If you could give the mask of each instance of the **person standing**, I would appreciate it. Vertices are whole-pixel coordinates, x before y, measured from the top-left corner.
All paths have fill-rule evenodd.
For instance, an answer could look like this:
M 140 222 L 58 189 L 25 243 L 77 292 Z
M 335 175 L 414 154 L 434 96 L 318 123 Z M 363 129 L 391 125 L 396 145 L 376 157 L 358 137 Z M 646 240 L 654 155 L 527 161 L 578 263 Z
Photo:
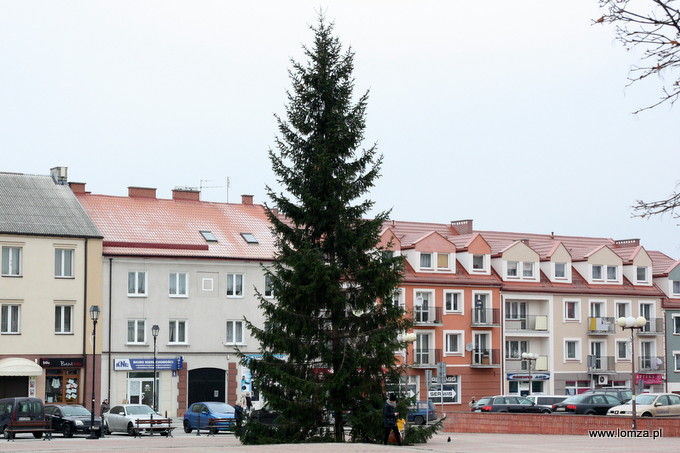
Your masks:
M 109 411 L 110 410 L 110 406 L 108 400 L 109 399 L 104 399 L 100 407 L 100 415 L 102 418 L 103 420 L 104 413 Z
M 394 432 L 396 441 L 399 446 L 401 446 L 401 440 L 400 433 L 397 426 L 397 419 L 398 413 L 396 410 L 396 394 L 391 393 L 388 400 L 384 406 L 383 410 L 384 430 L 383 444 L 387 446 L 390 432 Z

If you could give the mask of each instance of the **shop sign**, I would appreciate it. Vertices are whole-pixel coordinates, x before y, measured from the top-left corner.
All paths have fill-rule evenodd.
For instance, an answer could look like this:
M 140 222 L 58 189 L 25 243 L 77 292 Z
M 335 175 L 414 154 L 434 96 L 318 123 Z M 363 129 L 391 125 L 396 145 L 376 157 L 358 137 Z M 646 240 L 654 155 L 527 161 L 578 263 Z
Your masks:
M 116 358 L 118 359 L 114 359 L 114 371 L 137 371 L 141 370 L 146 371 L 154 371 L 154 359 Z M 183 357 L 181 356 L 171 359 L 155 359 L 155 366 L 156 370 L 176 370 L 182 368 L 183 361 Z
M 655 374 L 637 373 L 637 377 L 636 382 L 642 380 L 645 385 L 663 384 L 663 374 Z
M 548 380 L 550 379 L 550 373 L 507 373 L 507 380 L 514 381 Z
M 40 358 L 39 361 L 40 365 L 44 368 L 76 368 L 83 367 L 83 358 Z

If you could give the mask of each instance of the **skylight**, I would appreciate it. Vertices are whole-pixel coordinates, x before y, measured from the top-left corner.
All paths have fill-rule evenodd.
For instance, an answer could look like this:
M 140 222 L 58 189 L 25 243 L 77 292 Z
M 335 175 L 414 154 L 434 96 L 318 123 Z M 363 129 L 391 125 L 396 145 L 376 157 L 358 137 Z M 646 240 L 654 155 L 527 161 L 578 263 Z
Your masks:
M 200 232 L 206 241 L 211 242 L 217 242 L 217 240 L 216 238 L 211 231 L 200 231 Z
M 258 242 L 254 235 L 251 233 L 240 233 L 241 235 L 247 243 L 252 244 L 258 244 Z

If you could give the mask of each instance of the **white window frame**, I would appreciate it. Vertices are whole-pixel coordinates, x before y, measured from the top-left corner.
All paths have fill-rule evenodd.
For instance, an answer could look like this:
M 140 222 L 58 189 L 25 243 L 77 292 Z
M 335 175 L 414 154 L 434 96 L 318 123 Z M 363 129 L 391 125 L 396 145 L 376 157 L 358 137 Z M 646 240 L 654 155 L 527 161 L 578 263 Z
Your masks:
M 444 330 L 442 333 L 443 337 L 444 351 L 444 356 L 465 356 L 465 331 L 461 330 Z M 458 337 L 458 350 L 454 351 L 449 351 L 449 345 L 448 338 L 451 334 Z
M 674 362 L 674 372 L 680 372 L 680 351 L 675 350 L 671 353 L 673 354 Z
M 464 292 L 460 290 L 446 290 L 443 292 L 444 302 L 444 314 L 464 314 Z M 457 299 L 458 305 L 457 309 L 447 309 L 447 295 L 458 295 Z
M 189 278 L 187 272 L 169 272 L 169 278 L 168 295 L 172 298 L 187 298 L 189 289 Z M 180 292 L 180 283 L 183 276 L 184 280 L 184 293 Z M 174 280 L 175 290 L 174 294 L 172 291 L 173 280 Z
M 675 335 L 680 335 L 680 325 L 677 320 L 680 320 L 680 314 L 673 314 L 672 317 L 672 324 L 673 322 L 672 330 L 672 334 Z
M 619 277 L 620 273 L 619 266 L 613 265 L 608 265 L 606 266 L 605 267 L 606 277 L 606 281 L 609 282 L 615 282 L 619 281 Z M 614 278 L 610 277 L 610 270 L 614 270 Z
M 563 322 L 581 322 L 581 299 L 563 299 Z M 575 318 L 567 318 L 567 303 L 575 303 Z
M 226 338 L 225 345 L 245 345 L 245 323 L 240 320 L 228 320 L 225 326 L 225 330 Z M 235 338 L 229 338 L 229 326 L 232 325 L 232 336 L 235 336 L 236 332 L 236 326 L 238 323 L 241 327 L 241 339 Z
M 670 291 L 673 296 L 680 296 L 680 280 L 670 280 Z
M 73 308 L 74 308 L 72 304 L 59 304 L 55 306 L 55 334 L 60 335 L 73 334 Z M 67 317 L 68 319 L 68 325 L 70 328 L 66 331 Z
M 554 280 L 567 280 L 569 279 L 568 270 L 568 263 L 564 262 L 553 262 L 553 276 Z M 558 264 L 564 266 L 564 275 L 560 276 L 558 276 L 557 272 L 558 268 Z
M 244 298 L 245 277 L 243 273 L 227 273 L 227 285 L 226 294 L 228 298 Z M 238 286 L 237 281 L 240 276 L 240 294 L 237 293 L 236 289 Z M 230 284 L 232 289 L 230 293 Z
M 631 362 L 631 351 L 629 345 L 631 339 L 616 339 L 615 344 L 615 362 Z M 621 344 L 624 344 L 625 356 L 621 357 L 619 353 Z
M 128 278 L 127 285 L 128 297 L 146 297 L 148 289 L 149 282 L 148 281 L 148 273 L 145 271 L 128 271 Z M 131 274 L 134 274 L 133 291 L 134 292 L 130 292 L 130 282 Z M 143 291 L 140 291 L 140 275 L 144 275 L 143 284 L 144 286 Z
M 535 267 L 536 267 L 534 262 L 522 262 L 522 278 L 525 279 L 535 279 Z M 527 273 L 530 272 L 529 274 Z
M 590 299 L 588 306 L 588 317 L 601 318 L 607 317 L 607 301 L 600 299 Z M 600 315 L 595 317 L 593 308 L 596 305 L 601 306 Z
M 9 277 L 22 277 L 22 260 L 23 251 L 21 246 L 2 246 L 1 251 L 1 275 Z
M 0 307 L 0 334 L 7 335 L 16 335 L 21 333 L 21 304 L 2 304 Z M 15 317 L 16 319 L 13 323 L 12 318 Z M 17 314 L 13 316 L 15 312 Z
M 431 252 L 419 252 L 419 269 L 422 270 L 433 270 L 435 269 L 433 261 L 433 255 L 435 255 Z M 428 266 L 424 266 L 423 263 L 423 258 L 427 256 L 428 258 L 429 256 L 430 265 Z
M 55 278 L 74 278 L 74 264 L 75 250 L 70 248 L 55 248 L 55 265 L 54 274 Z M 67 255 L 70 255 L 70 261 L 65 260 Z
M 470 267 L 472 272 L 475 273 L 487 272 L 488 270 L 488 262 L 487 255 L 483 254 L 471 254 L 471 262 Z M 482 261 L 482 266 L 480 267 L 475 267 L 475 258 L 477 257 L 481 257 Z
M 214 279 L 211 277 L 204 277 L 202 278 L 201 287 L 203 292 L 213 292 L 214 290 Z
M 275 297 L 274 290 L 272 286 L 271 280 L 271 276 L 269 275 L 265 275 L 264 278 L 264 287 L 263 296 L 266 298 L 271 299 Z
M 171 319 L 168 324 L 169 328 L 168 333 L 168 345 L 185 345 L 189 343 L 188 323 L 186 319 Z M 183 324 L 184 330 L 184 338 L 179 338 L 181 324 Z M 177 338 L 173 341 L 172 337 L 173 331 Z
M 604 280 L 606 269 L 604 265 L 598 264 L 592 264 L 591 267 L 591 280 L 599 282 Z M 595 268 L 599 269 L 600 276 L 598 277 L 595 276 Z
M 615 301 L 615 318 L 623 317 L 627 317 L 631 316 L 631 301 L 625 300 L 619 300 Z M 625 313 L 621 315 L 619 307 L 621 307 L 621 306 L 625 307 L 624 312 Z
M 563 347 L 563 357 L 564 363 L 581 363 L 583 360 L 583 352 L 581 348 L 582 338 L 564 338 L 562 343 Z M 577 356 L 573 358 L 568 357 L 568 352 L 567 343 L 574 343 L 576 346 L 575 354 Z
M 639 283 L 649 283 L 649 276 L 650 272 L 649 271 L 649 267 L 645 266 L 636 266 L 635 272 L 636 282 Z M 640 270 L 644 270 L 644 278 L 642 279 L 639 278 L 639 274 Z
M 452 269 L 452 257 L 450 253 L 437 253 L 435 254 L 436 258 L 436 263 L 435 263 L 437 272 L 438 271 L 451 271 Z M 441 256 L 446 256 L 447 260 L 447 266 L 445 267 L 440 267 L 439 264 L 439 257 Z
M 131 345 L 145 345 L 147 333 L 146 332 L 146 319 L 128 319 L 127 321 L 126 340 L 126 344 Z M 132 341 L 129 335 L 130 323 L 134 324 L 134 333 Z M 142 328 L 141 331 L 144 338 L 137 338 L 140 331 L 140 323 Z
M 520 276 L 520 262 L 518 261 L 507 261 L 506 268 L 506 278 L 511 279 L 518 279 Z M 515 272 L 511 273 L 511 270 Z

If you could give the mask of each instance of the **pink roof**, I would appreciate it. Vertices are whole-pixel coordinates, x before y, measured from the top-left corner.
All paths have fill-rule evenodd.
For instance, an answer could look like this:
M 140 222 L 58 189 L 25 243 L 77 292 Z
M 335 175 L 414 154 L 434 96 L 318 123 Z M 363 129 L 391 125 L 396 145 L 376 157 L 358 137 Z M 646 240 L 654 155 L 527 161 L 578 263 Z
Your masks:
M 77 193 L 77 197 L 104 237 L 104 254 L 109 255 L 190 257 L 271 260 L 275 253 L 274 240 L 263 205 L 234 204 L 137 197 L 122 197 Z M 216 238 L 217 242 L 208 242 L 200 232 L 209 230 Z M 240 233 L 250 233 L 258 240 L 256 244 L 247 242 Z

